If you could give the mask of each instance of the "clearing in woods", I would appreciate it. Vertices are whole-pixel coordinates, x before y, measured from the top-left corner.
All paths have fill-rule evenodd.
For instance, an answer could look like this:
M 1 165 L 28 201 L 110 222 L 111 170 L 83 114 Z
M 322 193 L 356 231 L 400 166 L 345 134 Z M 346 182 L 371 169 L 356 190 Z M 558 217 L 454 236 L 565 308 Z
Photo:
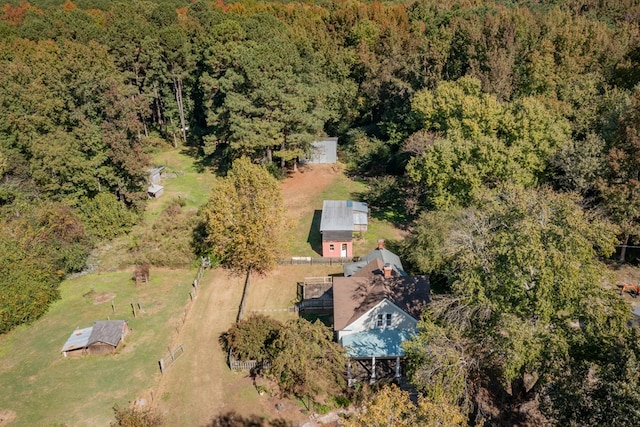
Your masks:
M 281 417 L 296 422 L 308 421 L 308 416 L 302 412 L 303 407 L 295 402 L 266 395 L 260 396 L 247 373 L 231 372 L 227 365 L 227 358 L 218 341 L 221 334 L 235 322 L 242 296 L 244 277 L 233 276 L 220 269 L 206 272 L 199 288 L 198 296 L 175 343 L 184 343 L 185 353 L 178 362 L 165 373 L 155 394 L 155 407 L 165 418 L 168 425 L 208 425 L 216 415 L 234 412 L 244 417 L 257 416 L 273 419 Z M 285 206 L 293 224 L 291 239 L 300 242 L 299 246 L 304 247 L 315 210 L 321 209 L 323 197 L 352 197 L 354 191 L 361 188 L 345 177 L 340 166 L 314 165 L 292 174 L 281 183 Z M 289 311 L 296 299 L 296 283 L 306 276 L 316 276 L 342 273 L 342 266 L 280 266 L 265 277 L 253 276 L 245 308 L 245 316 L 258 311 L 282 321 L 293 319 L 298 315 Z M 296 234 L 298 226 L 303 234 Z

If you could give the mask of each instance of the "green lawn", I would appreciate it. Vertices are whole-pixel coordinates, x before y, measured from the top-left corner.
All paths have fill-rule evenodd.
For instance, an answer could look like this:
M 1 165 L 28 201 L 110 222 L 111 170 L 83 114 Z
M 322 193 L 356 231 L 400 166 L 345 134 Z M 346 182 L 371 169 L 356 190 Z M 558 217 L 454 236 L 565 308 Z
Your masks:
M 61 286 L 62 298 L 53 305 L 45 316 L 31 325 L 20 327 L 6 335 L 0 336 L 0 382 L 2 389 L 0 396 L 0 411 L 10 410 L 17 416 L 12 426 L 46 426 L 58 423 L 76 426 L 105 426 L 113 420 L 113 404 L 123 406 L 153 388 L 159 375 L 158 361 L 176 335 L 175 327 L 180 324 L 184 307 L 188 300 L 190 282 L 184 280 L 196 273 L 184 270 L 155 272 L 152 268 L 150 284 L 136 287 L 130 279 L 131 272 L 94 274 L 66 281 Z M 131 332 L 117 355 L 109 356 L 86 356 L 78 358 L 64 358 L 59 351 L 74 329 L 91 326 L 94 320 L 127 319 Z M 129 306 L 132 300 L 141 304 L 145 312 L 134 319 Z M 115 295 L 115 313 L 112 312 L 111 300 L 95 304 L 96 297 L 108 294 Z
M 153 219 L 170 203 L 177 199 L 181 199 L 185 203 L 184 207 L 197 209 L 206 202 L 214 181 L 214 174 L 208 170 L 203 170 L 195 163 L 193 158 L 183 151 L 175 149 L 158 153 L 153 156 L 155 164 L 159 166 L 165 166 L 164 174 L 168 175 L 161 183 L 164 187 L 164 194 L 157 199 L 152 199 L 148 204 L 145 218 L 148 222 Z
M 129 236 L 124 236 L 101 247 L 99 267 L 101 272 L 67 280 L 61 286 L 61 297 L 42 318 L 30 325 L 20 327 L 0 337 L 0 414 L 16 414 L 12 426 L 50 426 L 63 424 L 77 426 L 105 426 L 113 420 L 112 407 L 116 404 L 123 406 L 141 396 L 150 399 L 152 390 L 156 390 L 160 377 L 158 361 L 177 340 L 176 328 L 181 324 L 195 270 L 151 270 L 151 283 L 136 287 L 130 279 L 134 268 L 127 267 Z M 179 197 L 185 201 L 185 208 L 197 209 L 205 200 L 214 181 L 213 173 L 200 171 L 191 157 L 176 150 L 156 154 L 156 165 L 167 165 L 167 172 L 176 176 L 164 180 L 165 194 L 149 203 L 144 222 L 136 227 L 151 227 L 155 218 L 174 199 Z M 296 282 L 307 276 L 339 273 L 335 266 L 327 268 L 284 267 L 266 277 L 256 278 L 247 303 L 247 311 L 258 310 L 284 321 L 296 315 L 284 310 L 295 301 Z M 65 359 L 59 351 L 74 329 L 91 326 L 94 320 L 126 319 L 132 331 L 118 354 L 111 356 L 91 356 Z M 357 199 L 356 195 L 363 190 L 364 185 L 339 174 L 330 188 L 308 200 L 308 211 L 287 236 L 292 255 L 319 256 L 313 249 L 314 239 L 319 239 L 318 227 L 311 227 L 325 199 Z M 378 238 L 392 239 L 398 231 L 388 224 L 371 218 L 368 232 L 354 242 L 354 253 L 361 255 L 373 249 Z M 230 320 L 236 317 L 237 302 L 224 303 L 220 292 L 212 292 L 211 305 L 226 311 Z M 212 355 L 210 349 L 185 355 L 182 364 L 195 363 L 200 372 Z M 215 389 L 233 408 L 246 406 L 241 395 L 229 394 L 234 383 L 226 383 L 227 391 Z M 189 376 L 178 379 L 178 384 L 172 392 L 191 389 L 198 380 Z M 186 406 L 171 408 L 173 420 L 190 407 L 192 402 L 175 401 Z M 134 320 L 130 306 L 131 301 L 142 304 L 144 313 Z M 193 322 L 202 321 L 201 313 L 195 311 Z M 224 369 L 225 354 L 220 354 L 220 369 Z M 250 384 L 238 388 L 237 393 L 245 393 Z M 113 294 L 116 310 L 113 314 L 110 298 Z M 213 390 L 216 382 L 204 389 Z M 185 367 L 175 366 L 176 373 Z M 156 402 L 166 396 L 156 396 Z M 250 408 L 244 408 L 243 412 L 250 413 Z M 187 340 L 190 334 L 185 327 Z

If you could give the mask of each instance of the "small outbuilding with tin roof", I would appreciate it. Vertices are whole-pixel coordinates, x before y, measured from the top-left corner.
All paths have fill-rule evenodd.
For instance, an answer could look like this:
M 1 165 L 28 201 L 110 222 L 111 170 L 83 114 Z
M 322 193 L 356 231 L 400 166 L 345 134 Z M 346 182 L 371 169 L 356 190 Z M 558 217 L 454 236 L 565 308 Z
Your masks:
M 108 354 L 115 353 L 129 331 L 127 322 L 123 320 L 109 320 L 105 321 L 95 321 L 93 326 L 80 329 L 76 329 L 65 343 L 61 351 L 65 357 L 72 356 L 79 356 L 87 354 Z

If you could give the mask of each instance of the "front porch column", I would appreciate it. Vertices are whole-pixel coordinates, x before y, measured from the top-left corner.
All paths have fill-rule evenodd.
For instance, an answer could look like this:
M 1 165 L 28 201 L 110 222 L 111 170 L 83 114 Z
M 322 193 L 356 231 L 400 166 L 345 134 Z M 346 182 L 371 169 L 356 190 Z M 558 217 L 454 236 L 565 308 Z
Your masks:
M 372 367 L 371 371 L 370 384 L 375 384 L 376 378 L 376 361 L 375 356 L 372 356 Z
M 396 358 L 395 374 L 395 378 L 398 380 L 400 379 L 401 375 L 400 357 L 398 355 Z
M 347 373 L 348 387 L 351 387 L 353 382 L 352 375 L 351 361 L 349 360 L 347 363 Z

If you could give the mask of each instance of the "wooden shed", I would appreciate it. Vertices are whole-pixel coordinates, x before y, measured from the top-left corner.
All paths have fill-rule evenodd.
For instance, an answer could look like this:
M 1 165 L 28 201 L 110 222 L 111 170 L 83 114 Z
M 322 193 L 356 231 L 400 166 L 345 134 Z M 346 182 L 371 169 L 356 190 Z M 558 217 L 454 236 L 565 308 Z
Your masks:
M 87 354 L 111 354 L 116 352 L 129 330 L 127 322 L 123 320 L 110 320 L 106 321 L 95 321 L 92 327 L 77 329 L 73 332 L 63 347 L 61 351 L 65 357 L 72 356 L 79 356 Z

